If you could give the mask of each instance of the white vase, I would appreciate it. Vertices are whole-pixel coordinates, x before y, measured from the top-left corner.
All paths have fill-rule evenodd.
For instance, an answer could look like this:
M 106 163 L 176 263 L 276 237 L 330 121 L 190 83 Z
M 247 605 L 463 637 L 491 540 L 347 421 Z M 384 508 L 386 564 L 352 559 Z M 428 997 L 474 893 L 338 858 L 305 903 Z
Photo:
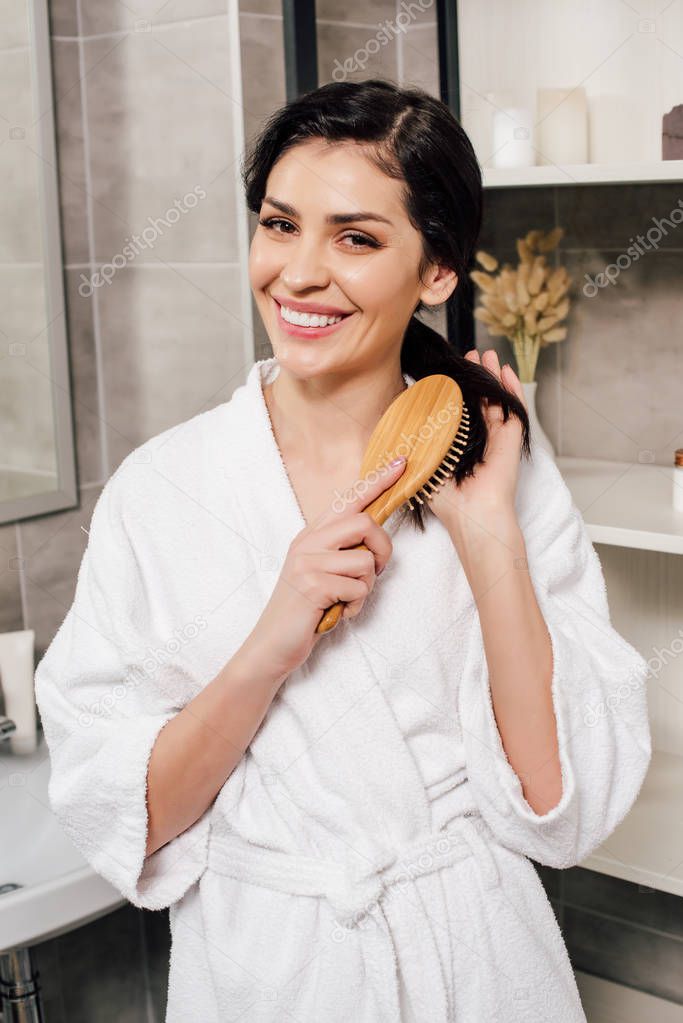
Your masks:
M 537 416 L 536 407 L 536 395 L 537 381 L 523 382 L 522 383 L 528 415 L 530 428 L 530 441 L 533 455 L 533 446 L 543 447 L 555 459 L 555 452 L 553 446 L 544 431 Z

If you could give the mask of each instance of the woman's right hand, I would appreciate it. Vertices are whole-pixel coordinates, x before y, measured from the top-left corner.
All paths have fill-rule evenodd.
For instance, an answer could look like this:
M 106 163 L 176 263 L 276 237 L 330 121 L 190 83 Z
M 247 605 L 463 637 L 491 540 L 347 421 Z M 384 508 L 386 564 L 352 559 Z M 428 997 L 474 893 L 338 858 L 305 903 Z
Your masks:
M 372 474 L 372 483 L 366 478 L 347 492 L 351 495 L 341 511 L 336 509 L 337 499 L 325 514 L 298 534 L 291 543 L 280 574 L 268 603 L 247 642 L 254 649 L 258 649 L 258 661 L 267 674 L 284 678 L 306 660 L 322 635 L 315 631 L 325 610 L 341 599 L 344 603 L 343 617 L 354 617 L 359 613 L 379 574 L 390 558 L 392 545 L 389 535 L 364 509 L 399 478 L 407 464 L 403 463 Z M 359 543 L 365 544 L 369 550 L 352 550 Z

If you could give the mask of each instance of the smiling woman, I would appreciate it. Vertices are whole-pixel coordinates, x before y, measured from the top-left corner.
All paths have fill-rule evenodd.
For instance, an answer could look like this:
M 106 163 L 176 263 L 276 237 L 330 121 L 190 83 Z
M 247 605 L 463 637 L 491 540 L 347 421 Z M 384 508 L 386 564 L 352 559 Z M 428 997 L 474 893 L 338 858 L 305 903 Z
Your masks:
M 448 300 L 464 281 L 481 218 L 481 180 L 470 142 L 446 106 L 426 93 L 373 81 L 325 85 L 275 113 L 257 140 L 244 171 L 249 207 L 260 216 L 248 259 L 251 285 L 275 355 L 256 363 L 229 401 L 152 440 L 123 462 L 97 502 L 73 607 L 36 673 L 36 691 L 53 762 L 51 805 L 91 864 L 139 907 L 171 907 L 172 938 L 167 1023 L 308 1020 L 324 1023 L 527 1023 L 544 1020 L 586 1023 L 555 915 L 529 858 L 561 868 L 578 862 L 609 836 L 634 801 L 649 762 L 650 745 L 644 684 L 648 664 L 611 626 L 600 564 L 559 470 L 544 450 L 531 453 L 519 380 L 489 352 L 461 357 L 415 314 Z M 454 377 L 470 414 L 469 442 L 454 475 L 430 501 L 420 535 L 393 516 L 381 528 L 364 509 L 403 474 L 406 463 L 387 458 L 385 469 L 358 480 L 367 440 L 395 396 L 433 372 Z M 206 628 L 182 652 L 145 675 L 146 652 L 164 647 L 164 631 L 205 611 Z M 629 699 L 589 726 L 581 718 L 584 702 L 603 703 L 628 680 Z M 331 633 L 315 633 L 323 611 L 341 600 L 345 616 Z M 93 706 L 107 706 L 107 714 L 83 716 Z

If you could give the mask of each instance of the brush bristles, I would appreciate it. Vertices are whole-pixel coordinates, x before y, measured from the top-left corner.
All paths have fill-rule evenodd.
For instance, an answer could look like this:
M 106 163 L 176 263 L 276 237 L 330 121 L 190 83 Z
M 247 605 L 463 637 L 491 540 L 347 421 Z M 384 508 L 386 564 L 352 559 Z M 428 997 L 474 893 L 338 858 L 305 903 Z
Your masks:
M 413 505 L 413 500 L 423 505 L 430 500 L 434 493 L 438 492 L 441 484 L 448 482 L 453 476 L 459 460 L 465 449 L 469 428 L 469 415 L 464 405 L 460 424 L 455 437 L 445 456 L 433 474 L 415 494 L 405 502 L 413 511 L 417 505 Z

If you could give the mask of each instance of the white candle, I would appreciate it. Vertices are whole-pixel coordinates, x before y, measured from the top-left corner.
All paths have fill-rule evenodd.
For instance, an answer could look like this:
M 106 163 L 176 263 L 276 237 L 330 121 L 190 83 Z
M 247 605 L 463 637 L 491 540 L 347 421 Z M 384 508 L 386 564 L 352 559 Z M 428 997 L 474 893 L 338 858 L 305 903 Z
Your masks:
M 493 118 L 493 149 L 490 163 L 490 167 L 503 168 L 524 167 L 534 165 L 532 110 L 522 107 L 507 107 L 495 111 Z
M 542 165 L 551 165 L 581 164 L 588 162 L 588 119 L 586 93 L 583 87 L 571 88 L 549 88 L 539 89 L 537 93 L 537 115 L 536 130 L 537 162 Z
M 591 97 L 589 101 L 590 117 L 590 162 L 612 164 L 635 162 L 644 162 L 649 158 L 654 162 L 662 156 L 648 153 L 644 145 L 647 129 L 643 127 L 639 113 L 623 94 L 602 94 Z

